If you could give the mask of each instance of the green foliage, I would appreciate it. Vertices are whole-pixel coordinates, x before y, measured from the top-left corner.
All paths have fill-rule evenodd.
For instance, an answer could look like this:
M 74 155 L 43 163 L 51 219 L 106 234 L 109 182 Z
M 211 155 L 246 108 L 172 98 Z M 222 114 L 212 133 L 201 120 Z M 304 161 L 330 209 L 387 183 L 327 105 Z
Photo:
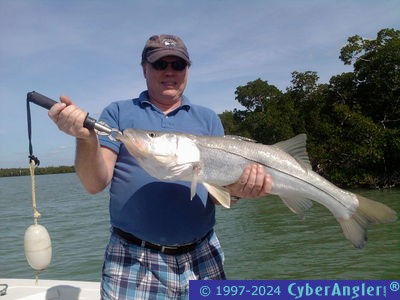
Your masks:
M 248 112 L 263 112 L 270 101 L 280 96 L 281 92 L 275 86 L 269 85 L 267 81 L 263 81 L 259 78 L 257 80 L 250 82 L 245 86 L 240 86 L 235 90 L 236 99 L 240 104 L 246 108 Z
M 381 122 L 384 127 L 395 128 L 399 126 L 400 118 L 400 31 L 392 29 L 384 29 L 379 31 L 375 40 L 364 39 L 358 36 L 349 37 L 347 46 L 342 48 L 340 58 L 347 64 L 354 60 L 354 81 L 357 87 L 357 93 L 356 98 L 361 108 L 363 113 L 369 116 L 376 122 Z
M 345 64 L 353 64 L 354 71 L 333 76 L 327 84 L 318 84 L 318 74 L 313 71 L 299 72 L 293 71 L 291 85 L 283 92 L 260 78 L 238 87 L 235 93 L 237 101 L 244 106 L 244 110 L 236 109 L 232 112 L 223 112 L 222 119 L 226 133 L 246 136 L 266 144 L 272 144 L 303 132 L 308 134 L 308 150 L 314 169 L 325 177 L 342 186 L 363 187 L 392 186 L 400 184 L 400 31 L 392 29 L 384 29 L 379 31 L 375 40 L 368 40 L 356 35 L 349 38 L 347 44 L 341 49 L 340 58 Z
M 338 176 L 338 172 L 343 178 L 332 178 L 337 182 L 343 185 L 356 186 L 378 186 L 378 176 L 384 171 L 384 150 L 381 146 L 384 139 L 384 129 L 369 118 L 357 112 L 353 111 L 345 104 L 335 104 L 332 108 L 332 113 L 333 121 L 338 125 L 337 140 L 334 144 L 336 147 L 327 152 L 329 159 L 329 163 L 325 165 L 327 176 L 331 174 Z
M 39 167 L 35 168 L 35 175 L 57 174 L 62 173 L 71 173 L 75 172 L 75 170 L 73 166 L 59 166 L 55 167 Z M 29 168 L 11 168 L 9 169 L 0 169 L 0 177 L 22 176 L 30 176 L 30 173 Z

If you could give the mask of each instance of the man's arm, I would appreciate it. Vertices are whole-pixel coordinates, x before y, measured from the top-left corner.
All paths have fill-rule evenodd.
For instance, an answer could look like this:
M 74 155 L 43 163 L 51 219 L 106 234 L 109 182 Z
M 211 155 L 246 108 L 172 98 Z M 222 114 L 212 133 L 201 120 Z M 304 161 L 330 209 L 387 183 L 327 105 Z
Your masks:
M 76 172 L 87 191 L 92 194 L 98 193 L 104 189 L 112 179 L 114 167 L 117 159 L 117 154 L 113 151 L 105 147 L 101 147 L 96 135 L 96 140 L 85 140 L 77 139 L 76 144 L 75 166 Z
M 83 123 L 86 117 L 87 113 L 75 106 L 71 100 L 65 96 L 61 96 L 60 99 L 61 102 L 54 105 L 49 111 L 49 116 L 56 124 L 60 130 L 76 138 L 75 169 L 82 183 L 88 192 L 93 194 L 99 192 L 105 188 L 111 180 L 117 156 L 112 150 L 100 146 L 97 135 L 94 131 L 91 131 L 83 127 Z

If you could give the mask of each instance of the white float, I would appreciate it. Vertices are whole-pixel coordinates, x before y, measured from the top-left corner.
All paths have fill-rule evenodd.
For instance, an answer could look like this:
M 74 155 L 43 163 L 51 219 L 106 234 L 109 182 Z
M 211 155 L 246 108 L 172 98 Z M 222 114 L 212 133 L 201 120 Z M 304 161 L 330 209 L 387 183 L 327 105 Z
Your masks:
M 34 269 L 38 271 L 44 270 L 50 264 L 52 256 L 52 249 L 50 237 L 48 232 L 46 228 L 39 224 L 34 224 L 29 226 L 25 232 L 24 239 L 24 245 L 25 255 L 28 262 L 30 266 Z

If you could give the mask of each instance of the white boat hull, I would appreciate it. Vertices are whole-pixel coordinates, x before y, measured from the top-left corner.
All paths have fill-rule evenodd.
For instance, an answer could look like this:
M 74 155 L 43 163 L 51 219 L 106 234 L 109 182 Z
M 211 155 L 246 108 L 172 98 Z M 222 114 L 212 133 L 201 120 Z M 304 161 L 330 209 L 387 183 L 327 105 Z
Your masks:
M 8 286 L 6 290 L 6 295 L 0 296 L 0 300 L 44 300 L 48 299 L 61 300 L 96 300 L 100 299 L 100 282 L 74 281 L 50 280 L 39 280 L 37 284 L 35 279 L 6 279 L 0 278 L 0 291 L 3 290 L 4 284 Z

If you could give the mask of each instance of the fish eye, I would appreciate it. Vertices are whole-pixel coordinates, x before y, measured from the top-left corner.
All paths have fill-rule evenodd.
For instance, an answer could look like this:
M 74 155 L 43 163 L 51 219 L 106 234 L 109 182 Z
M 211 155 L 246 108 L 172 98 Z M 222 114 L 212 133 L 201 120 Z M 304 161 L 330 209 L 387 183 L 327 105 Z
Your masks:
M 151 132 L 147 135 L 150 135 L 148 136 L 152 138 L 156 137 L 156 134 L 153 132 Z

